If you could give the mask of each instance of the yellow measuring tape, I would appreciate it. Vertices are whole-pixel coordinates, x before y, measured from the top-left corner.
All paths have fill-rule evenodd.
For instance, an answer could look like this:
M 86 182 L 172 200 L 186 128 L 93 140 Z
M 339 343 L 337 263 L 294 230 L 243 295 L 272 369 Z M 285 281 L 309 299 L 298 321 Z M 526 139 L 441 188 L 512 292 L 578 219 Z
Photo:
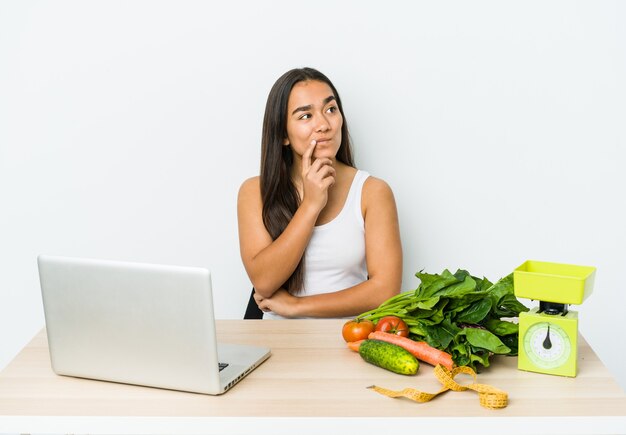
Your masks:
M 501 390 L 495 388 L 488 385 L 476 383 L 476 374 L 474 370 L 468 366 L 456 367 L 451 371 L 441 365 L 437 365 L 434 370 L 435 377 L 443 384 L 443 388 L 437 393 L 430 393 L 422 392 L 412 388 L 406 388 L 400 391 L 395 391 L 373 385 L 367 388 L 372 389 L 379 393 L 392 398 L 403 397 L 421 403 L 430 401 L 440 394 L 449 390 L 458 391 L 472 390 L 478 392 L 480 405 L 489 409 L 498 409 L 506 407 L 508 403 L 508 394 Z M 467 374 L 472 376 L 474 383 L 465 386 L 454 381 L 454 377 L 459 374 Z

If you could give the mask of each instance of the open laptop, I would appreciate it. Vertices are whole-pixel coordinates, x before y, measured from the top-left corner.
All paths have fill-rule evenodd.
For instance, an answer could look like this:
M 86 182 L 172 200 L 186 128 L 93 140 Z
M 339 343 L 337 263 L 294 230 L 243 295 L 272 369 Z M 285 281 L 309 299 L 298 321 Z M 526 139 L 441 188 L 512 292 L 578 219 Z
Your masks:
M 202 268 L 169 266 L 72 258 L 40 255 L 38 264 L 52 368 L 56 374 L 215 395 L 224 393 L 270 356 L 270 349 L 261 347 L 217 343 L 216 337 L 210 272 Z

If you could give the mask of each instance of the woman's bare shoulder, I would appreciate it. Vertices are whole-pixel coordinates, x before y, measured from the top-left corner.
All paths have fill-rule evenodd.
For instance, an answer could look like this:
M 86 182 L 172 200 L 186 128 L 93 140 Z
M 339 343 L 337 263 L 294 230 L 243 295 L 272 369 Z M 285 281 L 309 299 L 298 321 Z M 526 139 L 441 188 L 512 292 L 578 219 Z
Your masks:
M 365 181 L 363 187 L 363 195 L 369 197 L 374 196 L 376 197 L 380 195 L 385 196 L 393 196 L 392 190 L 388 183 L 382 179 L 375 177 L 370 175 Z
M 368 210 L 373 206 L 376 208 L 382 207 L 386 209 L 390 209 L 395 210 L 395 200 L 392 189 L 387 182 L 379 178 L 370 176 L 365 180 L 362 191 L 361 208 L 364 217 L 366 215 Z
M 239 192 L 239 196 L 246 195 L 256 195 L 260 194 L 260 176 L 254 176 L 244 180 L 240 187 Z
M 262 202 L 260 188 L 260 176 L 255 176 L 245 180 L 240 187 L 238 195 L 238 206 L 240 211 L 251 208 L 256 211 L 260 207 Z

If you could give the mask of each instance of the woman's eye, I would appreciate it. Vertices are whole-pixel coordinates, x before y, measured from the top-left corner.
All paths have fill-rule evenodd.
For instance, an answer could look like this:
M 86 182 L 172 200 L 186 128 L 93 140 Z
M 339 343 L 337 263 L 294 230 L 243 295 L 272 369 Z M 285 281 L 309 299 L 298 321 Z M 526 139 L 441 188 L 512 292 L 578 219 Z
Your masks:
M 327 109 L 328 112 L 333 113 L 337 111 L 337 107 L 336 106 L 332 106 Z
M 304 114 L 298 119 L 308 119 L 312 116 L 309 114 Z

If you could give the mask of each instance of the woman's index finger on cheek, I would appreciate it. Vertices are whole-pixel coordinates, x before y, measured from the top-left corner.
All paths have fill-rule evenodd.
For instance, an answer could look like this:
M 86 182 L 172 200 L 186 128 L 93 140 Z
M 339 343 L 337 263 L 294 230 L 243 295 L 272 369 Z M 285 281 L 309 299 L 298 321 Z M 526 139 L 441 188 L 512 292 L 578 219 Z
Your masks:
M 311 166 L 312 155 L 315 148 L 317 142 L 314 140 L 312 140 L 310 145 L 306 150 L 304 154 L 302 159 L 303 171 L 307 173 Z

